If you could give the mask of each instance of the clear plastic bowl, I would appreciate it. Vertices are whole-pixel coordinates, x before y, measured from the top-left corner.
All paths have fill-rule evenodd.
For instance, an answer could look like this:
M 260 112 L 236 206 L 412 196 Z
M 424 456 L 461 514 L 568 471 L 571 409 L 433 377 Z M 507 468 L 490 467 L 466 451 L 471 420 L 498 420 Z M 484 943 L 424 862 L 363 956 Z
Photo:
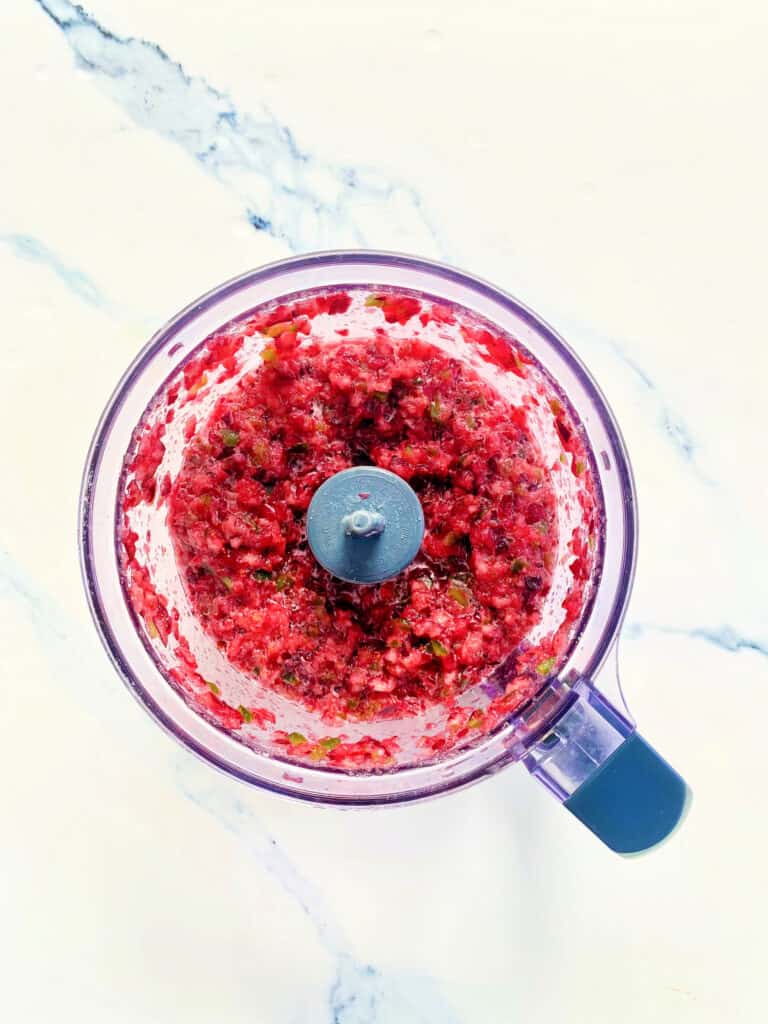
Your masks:
M 615 642 L 627 604 L 634 572 L 637 528 L 635 492 L 628 457 L 616 423 L 600 390 L 576 355 L 554 330 L 520 302 L 486 282 L 444 265 L 391 253 L 354 251 L 319 253 L 278 262 L 236 277 L 191 304 L 157 332 L 126 371 L 101 417 L 88 456 L 81 495 L 80 536 L 82 570 L 93 617 L 110 658 L 130 690 L 162 727 L 199 757 L 242 781 L 305 800 L 344 805 L 369 805 L 427 798 L 468 784 L 520 759 L 566 804 L 602 767 L 635 733 L 626 713 L 610 706 L 591 685 Z M 293 761 L 268 746 L 244 743 L 194 711 L 168 680 L 167 667 L 132 613 L 123 585 L 118 536 L 118 509 L 124 464 L 135 431 L 156 396 L 201 343 L 222 326 L 269 302 L 299 293 L 356 287 L 405 289 L 463 309 L 491 323 L 527 350 L 564 396 L 591 452 L 591 468 L 602 509 L 602 536 L 590 596 L 555 679 L 548 680 L 537 696 L 482 740 L 424 763 L 410 757 L 386 771 L 352 772 Z M 173 574 L 170 562 L 159 572 L 169 582 Z

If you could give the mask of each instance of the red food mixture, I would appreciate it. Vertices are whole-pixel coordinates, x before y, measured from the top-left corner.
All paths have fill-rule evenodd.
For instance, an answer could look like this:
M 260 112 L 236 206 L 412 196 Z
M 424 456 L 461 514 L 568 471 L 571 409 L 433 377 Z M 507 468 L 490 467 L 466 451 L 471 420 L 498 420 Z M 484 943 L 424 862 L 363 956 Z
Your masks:
M 373 718 L 415 713 L 434 703 L 449 703 L 514 650 L 539 620 L 542 602 L 549 589 L 558 542 L 553 491 L 537 445 L 529 433 L 524 410 L 510 406 L 468 366 L 420 339 L 394 340 L 384 328 L 363 339 L 344 338 L 333 345 L 308 342 L 309 321 L 297 318 L 260 327 L 271 337 L 260 366 L 218 401 L 208 421 L 194 426 L 182 466 L 168 496 L 169 526 L 195 614 L 232 663 L 253 676 L 256 685 L 276 689 L 329 718 Z M 427 527 L 419 557 L 398 578 L 375 586 L 355 586 L 335 579 L 318 565 L 307 545 L 304 516 L 316 488 L 334 473 L 360 463 L 382 466 L 409 481 L 422 502 Z M 407 296 L 384 312 L 389 321 L 405 323 L 421 306 Z M 552 667 L 553 659 L 530 667 L 531 692 Z M 471 721 L 471 710 L 461 709 L 463 731 L 481 723 Z M 149 484 L 140 479 L 136 487 L 144 494 Z
M 164 648 L 167 674 L 196 712 L 247 742 L 271 742 L 296 759 L 352 770 L 382 770 L 403 756 L 397 736 L 348 735 L 352 723 L 405 717 L 438 705 L 444 713 L 436 722 L 425 719 L 414 738 L 428 759 L 490 732 L 542 688 L 562 660 L 590 597 L 599 541 L 600 507 L 581 429 L 515 343 L 447 306 L 395 292 L 371 293 L 348 318 L 352 294 L 318 293 L 259 311 L 211 336 L 149 410 L 137 429 L 126 464 L 121 504 L 121 556 L 127 597 L 155 649 Z M 399 579 L 377 587 L 355 587 L 333 579 L 317 566 L 306 546 L 303 517 L 316 486 L 339 469 L 366 462 L 382 465 L 408 479 L 423 501 L 428 528 L 419 558 Z M 245 705 L 231 700 L 214 680 L 205 678 L 182 630 L 179 610 L 155 584 L 150 529 L 144 512 L 164 506 L 177 560 L 196 615 L 226 656 L 254 680 Z M 435 328 L 440 336 L 461 334 L 473 353 L 502 373 L 530 380 L 519 405 L 503 400 L 471 370 L 417 337 Z M 282 729 L 272 710 L 259 705 L 271 688 L 316 713 L 317 731 L 309 737 Z M 555 537 L 554 485 L 561 473 L 574 474 L 580 516 L 567 537 Z M 262 368 L 239 382 L 203 419 L 199 406 L 238 372 L 251 335 L 266 336 Z M 559 457 L 543 460 L 526 424 L 548 410 L 561 446 Z M 164 468 L 167 430 L 181 412 L 186 457 L 174 482 Z M 571 576 L 559 604 L 564 614 L 542 632 L 542 607 L 551 607 L 554 558 Z M 322 346 L 314 339 L 315 317 L 322 317 Z

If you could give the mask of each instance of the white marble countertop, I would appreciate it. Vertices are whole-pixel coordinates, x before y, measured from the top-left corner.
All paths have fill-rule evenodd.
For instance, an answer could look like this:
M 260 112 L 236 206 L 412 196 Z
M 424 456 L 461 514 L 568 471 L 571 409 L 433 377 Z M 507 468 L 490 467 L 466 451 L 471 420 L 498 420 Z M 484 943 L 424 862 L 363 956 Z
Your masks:
M 2 433 L 0 753 L 5 827 L 0 852 L 0 1013 L 8 1022 L 290 1024 L 505 1024 L 513 1022 L 755 1022 L 764 1020 L 768 830 L 762 779 L 768 699 L 768 548 L 766 544 L 765 239 L 768 235 L 765 54 L 768 17 L 762 0 L 657 2 L 419 2 L 388 7 L 358 2 L 87 0 L 87 11 L 62 0 L 12 0 L 0 8 L 3 150 L 0 160 L 0 269 L 4 286 Z M 673 841 L 639 860 L 614 857 L 518 768 L 437 802 L 378 812 L 321 811 L 257 792 L 217 775 L 171 742 L 132 701 L 104 656 L 83 600 L 75 541 L 76 497 L 86 448 L 109 391 L 150 332 L 190 299 L 237 272 L 293 252 L 356 245 L 411 251 L 449 261 L 494 281 L 535 307 L 570 339 L 604 388 L 626 435 L 638 482 L 642 540 L 636 586 L 620 653 L 624 687 L 642 730 L 686 774 L 696 794 L 692 812 Z

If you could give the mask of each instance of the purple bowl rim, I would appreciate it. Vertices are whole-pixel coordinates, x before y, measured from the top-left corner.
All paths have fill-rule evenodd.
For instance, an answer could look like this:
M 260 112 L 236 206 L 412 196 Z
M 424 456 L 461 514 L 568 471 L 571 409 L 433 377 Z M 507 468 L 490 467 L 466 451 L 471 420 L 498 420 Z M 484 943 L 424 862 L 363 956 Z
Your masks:
M 103 605 L 93 568 L 91 498 L 92 484 L 101 463 L 103 442 L 122 403 L 122 396 L 167 339 L 200 313 L 204 307 L 256 282 L 265 282 L 288 271 L 311 267 L 369 263 L 419 270 L 464 286 L 504 306 L 545 337 L 574 372 L 593 401 L 618 458 L 615 466 L 624 496 L 625 539 L 619 583 L 609 616 L 583 674 L 591 678 L 598 672 L 618 636 L 627 608 L 636 569 L 638 528 L 636 491 L 631 465 L 621 431 L 605 395 L 572 348 L 550 324 L 514 296 L 486 280 L 439 261 L 387 250 L 356 249 L 352 250 L 321 250 L 271 262 L 226 280 L 194 300 L 167 321 L 151 336 L 124 372 L 109 397 L 96 426 L 86 459 L 78 501 L 78 542 L 80 569 L 89 609 L 102 644 L 115 669 L 131 693 L 168 735 L 212 767 L 249 785 L 309 803 L 352 807 L 397 805 L 422 800 L 456 791 L 495 773 L 513 759 L 511 751 L 503 752 L 466 775 L 442 780 L 439 784 L 394 795 L 365 796 L 356 798 L 296 791 L 246 772 L 226 762 L 188 734 L 149 695 L 126 662 Z

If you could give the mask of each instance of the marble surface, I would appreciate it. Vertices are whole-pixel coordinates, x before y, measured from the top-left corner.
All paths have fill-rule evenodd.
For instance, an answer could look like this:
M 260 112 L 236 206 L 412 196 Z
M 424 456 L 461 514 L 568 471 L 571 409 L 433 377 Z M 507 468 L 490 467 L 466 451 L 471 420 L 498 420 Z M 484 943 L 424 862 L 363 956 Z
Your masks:
M 761 0 L 649 2 L 619 0 L 396 3 L 224 0 L 203 2 L 10 0 L 0 6 L 3 149 L 0 158 L 0 262 L 4 291 L 0 554 L 0 754 L 5 828 L 0 849 L 0 1007 L 7 1022 L 292 1024 L 506 1024 L 510 1022 L 756 1022 L 764 1019 L 768 834 L 762 778 L 768 698 L 768 550 L 766 546 L 764 240 L 768 236 L 765 54 L 768 16 Z M 75 544 L 76 498 L 85 450 L 111 387 L 151 331 L 197 294 L 245 268 L 298 251 L 360 245 L 418 252 L 463 266 L 502 285 L 534 307 L 568 336 L 603 386 L 627 435 L 641 506 L 641 559 L 620 658 L 624 689 L 643 731 L 689 777 L 696 799 L 683 829 L 659 851 L 634 861 L 612 856 L 519 769 L 430 804 L 378 812 L 321 811 L 252 791 L 209 770 L 168 740 L 130 699 L 104 656 L 84 605 Z

